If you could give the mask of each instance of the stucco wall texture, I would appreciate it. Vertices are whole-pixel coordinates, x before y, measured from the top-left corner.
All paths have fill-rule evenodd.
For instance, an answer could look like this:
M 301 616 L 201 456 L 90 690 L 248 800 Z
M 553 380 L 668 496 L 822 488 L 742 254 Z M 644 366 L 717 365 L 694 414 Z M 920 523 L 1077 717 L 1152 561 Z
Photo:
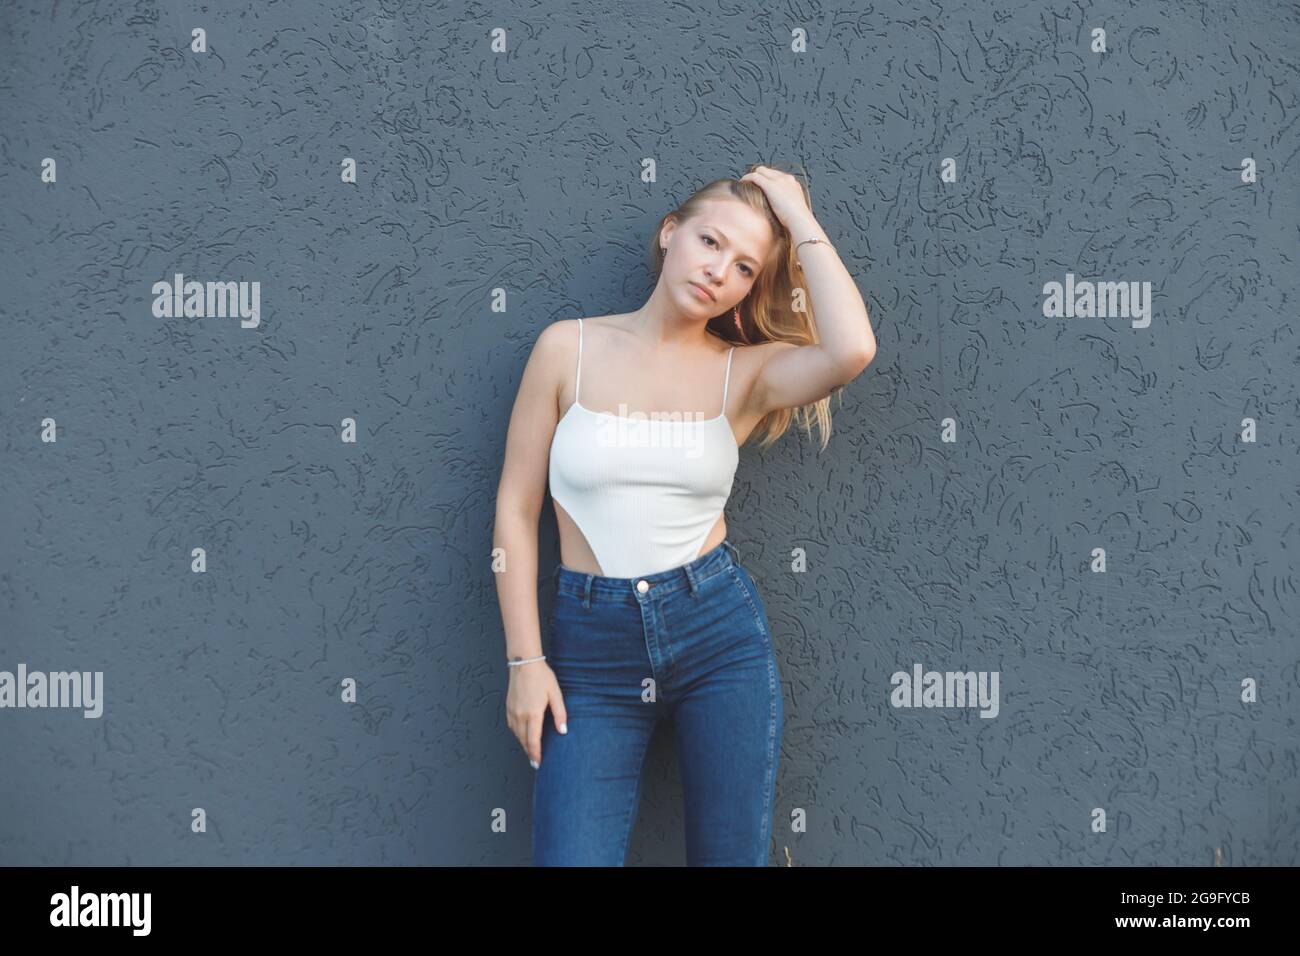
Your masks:
M 494 504 L 511 404 L 531 345 L 549 322 L 638 308 L 652 287 L 643 256 L 656 221 L 700 185 L 758 162 L 805 166 L 817 215 L 866 299 L 879 345 L 877 360 L 834 401 L 834 435 L 825 453 L 795 430 L 767 453 L 744 447 L 727 521 L 765 599 L 781 664 L 785 710 L 772 865 L 1214 865 L 1300 864 L 1300 726 L 1297 280 L 1300 14 L 1293 3 L 728 5 L 262 3 L 8 3 L 0 10 L 3 377 L 0 543 L 0 670 L 103 672 L 101 716 L 53 707 L 0 708 L 0 864 L 529 864 L 532 770 L 505 722 L 505 649 L 490 560 Z M 628 865 L 684 862 L 680 778 L 669 732 L 651 748 Z M 895 707 L 893 674 L 924 671 L 998 673 L 999 707 Z M 155 315 L 155 282 L 259 282 L 258 317 Z M 1149 325 L 1124 314 L 1046 316 L 1047 284 L 1150 282 Z M 540 526 L 539 599 L 545 622 L 559 546 L 549 504 Z

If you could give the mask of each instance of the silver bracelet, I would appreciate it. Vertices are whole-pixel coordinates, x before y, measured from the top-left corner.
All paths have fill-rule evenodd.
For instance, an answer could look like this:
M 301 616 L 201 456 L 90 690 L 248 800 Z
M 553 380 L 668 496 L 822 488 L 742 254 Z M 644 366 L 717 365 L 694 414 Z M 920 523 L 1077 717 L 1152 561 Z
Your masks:
M 802 266 L 797 259 L 798 248 L 805 243 L 819 243 L 831 245 L 828 240 L 818 237 L 807 238 L 795 244 L 794 251 L 796 258 L 796 263 L 802 270 Z M 832 250 L 835 247 L 831 246 Z
M 508 666 L 516 666 L 546 659 L 546 655 L 541 655 L 536 657 L 512 661 L 508 660 L 507 663 Z

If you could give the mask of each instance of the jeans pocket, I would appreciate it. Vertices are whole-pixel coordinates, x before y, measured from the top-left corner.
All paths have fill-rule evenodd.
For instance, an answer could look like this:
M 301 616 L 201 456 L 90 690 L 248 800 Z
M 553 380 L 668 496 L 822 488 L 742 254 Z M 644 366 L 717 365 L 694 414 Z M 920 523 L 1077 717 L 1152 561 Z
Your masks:
M 735 585 L 743 596 L 744 600 L 752 615 L 755 625 L 762 636 L 766 639 L 769 635 L 764 619 L 764 615 L 760 615 L 758 601 L 756 594 L 752 589 L 753 583 L 748 574 L 738 565 L 733 564 L 729 571 Z

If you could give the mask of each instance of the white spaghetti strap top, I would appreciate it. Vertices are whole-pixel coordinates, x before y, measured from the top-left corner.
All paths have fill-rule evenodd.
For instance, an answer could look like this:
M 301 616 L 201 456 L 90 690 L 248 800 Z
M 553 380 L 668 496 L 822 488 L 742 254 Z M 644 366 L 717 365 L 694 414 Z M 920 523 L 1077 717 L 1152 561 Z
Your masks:
M 728 353 L 720 414 L 710 419 L 680 415 L 618 415 L 590 410 L 580 404 L 583 322 L 578 318 L 579 338 L 574 400 L 557 425 L 550 449 L 549 482 L 551 495 L 582 531 L 605 577 L 633 578 L 675 568 L 695 560 L 728 501 L 739 459 L 739 450 L 725 410 L 734 345 Z

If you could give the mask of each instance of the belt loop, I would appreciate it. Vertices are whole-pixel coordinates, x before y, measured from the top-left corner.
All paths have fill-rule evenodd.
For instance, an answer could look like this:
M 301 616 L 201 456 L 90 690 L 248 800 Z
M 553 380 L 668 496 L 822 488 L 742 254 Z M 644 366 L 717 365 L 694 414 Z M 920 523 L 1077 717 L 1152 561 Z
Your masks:
M 739 553 L 736 547 L 728 540 L 724 539 L 724 544 L 732 554 L 734 563 L 740 563 L 740 558 Z
M 590 600 L 593 575 L 588 572 L 585 577 L 583 604 L 585 609 L 590 609 L 591 605 L 591 598 Z
M 688 583 L 693 597 L 698 597 L 698 587 L 695 575 L 695 570 L 692 563 L 685 566 L 684 570 L 688 579 Z

